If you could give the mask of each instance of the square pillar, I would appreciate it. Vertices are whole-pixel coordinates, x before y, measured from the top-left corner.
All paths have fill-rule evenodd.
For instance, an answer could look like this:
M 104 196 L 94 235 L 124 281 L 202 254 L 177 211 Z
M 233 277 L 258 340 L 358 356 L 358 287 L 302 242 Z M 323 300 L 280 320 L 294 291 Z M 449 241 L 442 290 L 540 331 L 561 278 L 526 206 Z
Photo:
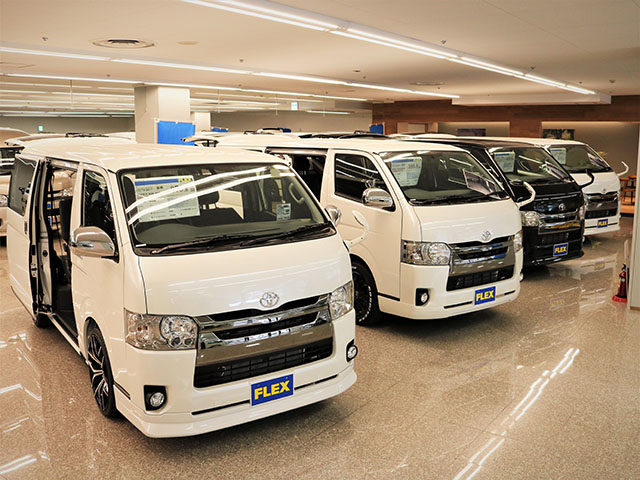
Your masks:
M 190 92 L 188 88 L 157 86 L 136 86 L 134 90 L 135 106 L 135 120 L 136 140 L 140 143 L 157 143 L 157 121 L 191 122 Z

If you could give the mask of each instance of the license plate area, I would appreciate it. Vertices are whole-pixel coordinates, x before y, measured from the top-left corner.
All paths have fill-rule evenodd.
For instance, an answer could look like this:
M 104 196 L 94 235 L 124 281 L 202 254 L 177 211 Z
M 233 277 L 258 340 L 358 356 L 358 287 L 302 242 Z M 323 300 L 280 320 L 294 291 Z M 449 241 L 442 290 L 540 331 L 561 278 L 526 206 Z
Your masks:
M 495 301 L 496 295 L 496 287 L 495 286 L 476 290 L 474 293 L 474 305 L 477 305 Z
M 564 256 L 568 254 L 568 243 L 562 243 L 560 244 L 555 244 L 553 247 L 553 256 L 556 257 L 560 256 Z
M 294 390 L 293 381 L 293 374 L 287 375 L 255 383 L 251 385 L 251 405 L 257 405 L 293 395 Z
M 603 228 L 608 226 L 608 223 L 609 219 L 602 219 L 597 221 L 597 228 Z

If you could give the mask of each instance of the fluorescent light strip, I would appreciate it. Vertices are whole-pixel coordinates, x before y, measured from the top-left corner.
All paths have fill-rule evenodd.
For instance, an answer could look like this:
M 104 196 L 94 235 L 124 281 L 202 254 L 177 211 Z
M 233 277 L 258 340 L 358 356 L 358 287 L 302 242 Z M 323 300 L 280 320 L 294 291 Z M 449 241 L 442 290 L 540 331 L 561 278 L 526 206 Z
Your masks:
M 439 93 L 426 92 L 413 90 L 382 86 L 370 84 L 354 83 L 350 82 L 346 85 L 362 88 L 367 88 L 387 91 L 391 91 L 403 93 L 408 93 L 429 96 L 441 97 L 446 98 L 459 98 L 458 95 Z
M 109 57 L 89 55 L 66 53 L 61 52 L 45 51 L 34 50 L 15 48 L 8 47 L 4 47 L 0 46 L 0 52 L 13 53 L 58 57 L 77 59 L 90 60 L 105 61 L 109 60 Z
M 459 59 L 450 58 L 449 61 L 481 69 L 509 76 L 512 76 L 520 78 L 524 78 L 524 77 L 493 68 L 474 63 Z
M 307 113 L 322 114 L 327 114 L 342 115 L 346 115 L 350 114 L 350 112 L 336 111 L 331 111 L 313 110 L 306 110 Z
M 57 92 L 47 92 L 45 93 L 56 95 L 82 96 L 84 97 L 88 96 L 103 97 L 110 97 L 129 98 L 133 99 L 135 95 L 128 94 L 106 93 L 77 92 L 61 92 L 55 91 Z
M 551 82 L 541 78 L 534 78 L 523 76 L 524 77 L 519 77 L 521 78 L 528 81 L 545 85 L 555 87 L 560 87 L 555 83 L 557 82 L 551 83 Z
M 482 61 L 466 57 L 462 57 L 462 60 L 477 65 L 489 68 L 509 74 L 517 76 L 522 76 L 523 72 L 507 68 L 489 63 Z
M 227 11 L 269 20 L 310 29 L 318 31 L 325 31 L 328 29 L 322 27 L 301 22 L 258 13 L 222 5 L 214 4 L 198 0 L 182 0 L 183 2 Z
M 526 79 L 531 79 L 541 81 L 551 85 L 560 87 L 564 87 L 567 86 L 563 83 L 558 82 L 551 80 L 546 79 L 535 75 L 529 74 L 525 74 Z
M 279 16 L 319 25 L 331 29 L 339 28 L 338 25 L 331 23 L 297 15 L 261 7 L 243 2 L 231 0 L 220 0 L 220 3 L 234 5 L 241 8 L 245 8 Z
M 20 86 L 33 87 L 45 87 L 64 88 L 69 89 L 71 85 L 66 85 L 43 83 L 34 83 L 12 82 L 0 81 L 0 85 Z M 104 87 L 78 86 L 73 86 L 73 88 L 83 88 L 87 89 L 92 88 L 106 88 Z
M 411 48 L 399 45 L 392 44 L 378 40 L 373 39 L 352 34 L 336 30 L 333 30 L 329 33 L 333 34 L 364 41 L 385 46 L 403 50 L 428 56 L 436 58 L 443 59 L 447 58 L 445 56 L 420 50 L 415 48 Z
M 440 57 L 444 56 L 445 57 L 457 58 L 458 55 L 437 49 L 434 49 L 398 40 L 388 37 L 383 36 L 352 28 L 348 28 L 347 31 L 359 36 L 364 36 L 374 38 L 380 40 L 389 44 L 389 43 L 403 45 L 410 48 L 415 49 L 427 51 Z M 395 45 L 387 45 L 391 46 L 395 47 Z
M 120 83 L 133 84 L 140 83 L 142 82 L 131 80 L 119 80 L 109 79 L 80 77 L 64 76 L 43 75 L 33 74 L 26 74 L 6 73 L 3 75 L 11 77 L 30 78 L 55 79 L 61 80 L 82 81 L 102 82 L 109 83 Z
M 571 91 L 583 94 L 596 94 L 596 92 L 578 87 L 574 87 L 569 85 L 564 86 L 566 87 L 558 87 L 560 88 Z
M 0 90 L 0 94 L 3 93 L 17 93 L 38 94 L 46 94 L 51 93 L 53 92 L 39 91 L 21 90 L 1 89 Z
M 112 62 L 140 65 L 157 66 L 162 67 L 177 68 L 197 70 L 221 72 L 222 73 L 247 74 L 252 73 L 246 70 L 231 69 L 225 68 L 204 66 L 187 64 L 153 61 L 130 59 L 113 59 Z
M 298 75 L 281 74 L 273 73 L 259 72 L 254 75 L 260 76 L 276 78 L 296 80 L 311 82 L 331 84 L 346 85 L 347 82 L 329 79 L 320 78 Z

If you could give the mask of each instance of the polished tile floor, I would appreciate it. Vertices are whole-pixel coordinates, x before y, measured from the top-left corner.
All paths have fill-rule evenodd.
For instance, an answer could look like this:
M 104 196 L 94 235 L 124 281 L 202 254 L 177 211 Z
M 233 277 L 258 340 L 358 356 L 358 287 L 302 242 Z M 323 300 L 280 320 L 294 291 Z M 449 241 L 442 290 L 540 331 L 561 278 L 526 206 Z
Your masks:
M 103 418 L 93 403 L 86 366 L 54 329 L 38 330 L 8 289 L 6 248 L 0 248 L 0 478 L 172 478 L 192 476 L 220 479 L 398 479 L 640 479 L 640 314 L 611 301 L 623 255 L 623 242 L 630 237 L 631 221 L 625 218 L 622 232 L 602 236 L 586 244 L 583 259 L 527 272 L 518 301 L 481 313 L 438 321 L 417 322 L 389 317 L 380 328 L 359 328 L 357 340 L 361 350 L 356 366 L 359 378 L 355 386 L 337 398 L 261 421 L 197 437 L 177 439 L 148 439 L 122 419 L 114 421 Z

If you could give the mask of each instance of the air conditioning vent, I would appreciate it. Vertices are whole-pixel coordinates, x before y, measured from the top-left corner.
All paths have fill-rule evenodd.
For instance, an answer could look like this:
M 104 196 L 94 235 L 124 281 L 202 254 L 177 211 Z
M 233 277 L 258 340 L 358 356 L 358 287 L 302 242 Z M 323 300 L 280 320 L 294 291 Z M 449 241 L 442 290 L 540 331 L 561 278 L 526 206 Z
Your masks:
M 137 39 L 113 38 L 108 39 L 101 39 L 92 41 L 91 43 L 97 46 L 109 48 L 136 49 L 143 48 L 147 48 L 153 46 L 155 42 Z

